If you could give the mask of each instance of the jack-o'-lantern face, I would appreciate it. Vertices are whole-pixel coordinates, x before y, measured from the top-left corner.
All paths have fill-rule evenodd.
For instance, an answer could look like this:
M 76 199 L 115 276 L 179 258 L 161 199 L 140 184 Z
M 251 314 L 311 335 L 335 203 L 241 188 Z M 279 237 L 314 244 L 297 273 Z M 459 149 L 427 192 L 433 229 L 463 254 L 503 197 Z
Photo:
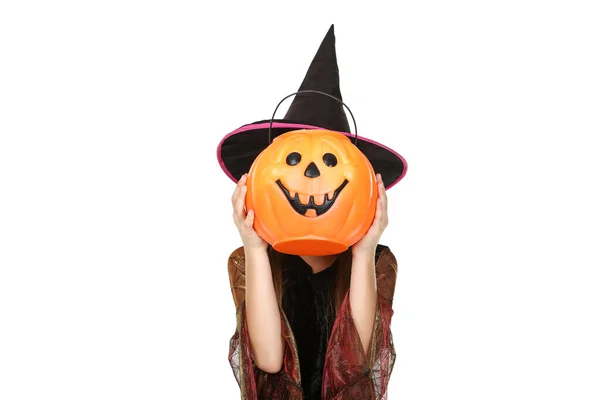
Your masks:
M 277 250 L 286 253 L 304 255 L 318 255 L 335 254 L 345 250 L 365 234 L 373 220 L 377 197 L 377 189 L 374 171 L 365 155 L 343 134 L 324 130 L 299 130 L 285 133 L 274 140 L 272 144 L 258 156 L 251 168 L 248 179 L 247 208 L 253 208 L 256 214 L 254 229 Z
M 291 207 L 298 213 L 306 217 L 315 217 L 325 214 L 333 206 L 340 195 L 349 182 L 341 170 L 343 166 L 338 166 L 337 156 L 331 152 L 326 152 L 322 157 L 322 163 L 315 163 L 314 161 L 302 162 L 302 154 L 297 151 L 293 151 L 287 155 L 285 161 L 287 165 L 295 168 L 289 168 L 276 183 L 285 195 Z M 282 180 L 289 182 L 290 188 L 286 187 Z M 312 158 L 311 151 L 304 155 Z M 311 181 L 317 178 L 322 178 L 317 181 Z

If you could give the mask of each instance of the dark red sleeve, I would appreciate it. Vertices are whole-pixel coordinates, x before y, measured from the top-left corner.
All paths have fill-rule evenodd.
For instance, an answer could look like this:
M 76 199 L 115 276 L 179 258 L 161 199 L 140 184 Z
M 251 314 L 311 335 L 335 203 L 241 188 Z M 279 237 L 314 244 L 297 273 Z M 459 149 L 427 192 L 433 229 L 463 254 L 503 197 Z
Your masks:
M 377 255 L 376 270 L 378 292 L 377 307 L 371 345 L 369 354 L 365 354 L 359 335 L 352 318 L 348 292 L 338 312 L 332 332 L 327 352 L 323 378 L 322 398 L 327 400 L 346 399 L 382 400 L 387 398 L 387 388 L 396 357 L 390 326 L 393 313 L 392 307 L 397 271 L 396 258 L 386 246 Z

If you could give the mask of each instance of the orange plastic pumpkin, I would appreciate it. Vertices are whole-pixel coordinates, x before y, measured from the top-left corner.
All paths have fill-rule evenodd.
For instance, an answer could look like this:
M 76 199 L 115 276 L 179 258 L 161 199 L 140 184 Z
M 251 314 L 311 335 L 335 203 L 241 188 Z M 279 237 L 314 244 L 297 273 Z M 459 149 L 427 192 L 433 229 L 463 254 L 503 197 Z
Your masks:
M 255 213 L 254 230 L 277 251 L 288 254 L 303 255 L 328 255 L 341 253 L 362 238 L 373 222 L 377 200 L 377 185 L 374 170 L 368 159 L 352 142 L 346 135 L 326 130 L 295 130 L 280 135 L 256 158 L 249 171 L 247 183 L 246 210 L 253 209 Z

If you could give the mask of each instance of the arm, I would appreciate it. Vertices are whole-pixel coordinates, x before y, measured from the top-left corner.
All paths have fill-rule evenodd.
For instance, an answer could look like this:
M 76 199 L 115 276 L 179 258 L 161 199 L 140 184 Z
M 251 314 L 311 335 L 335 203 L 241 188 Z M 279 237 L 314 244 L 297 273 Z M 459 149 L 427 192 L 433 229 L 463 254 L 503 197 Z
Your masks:
M 351 306 L 352 291 L 362 285 L 358 280 L 354 282 L 355 286 L 347 294 L 340 308 L 332 331 L 330 345 L 327 352 L 323 378 L 323 388 L 326 398 L 335 398 L 343 393 L 344 398 L 357 398 L 375 400 L 382 400 L 386 398 L 387 387 L 394 365 L 396 357 L 391 330 L 392 306 L 397 274 L 397 266 L 395 257 L 388 247 L 379 244 L 376 249 L 375 271 L 377 292 L 376 296 L 374 320 L 369 333 L 370 343 L 369 350 L 365 352 L 364 339 L 361 335 L 362 328 L 355 322 L 360 319 L 359 313 L 351 308 L 359 307 L 361 299 L 358 295 L 354 299 L 359 302 Z M 356 264 L 352 266 L 352 274 L 360 264 Z
M 269 258 L 267 251 L 268 245 L 253 229 L 254 217 L 254 210 L 245 211 L 246 183 L 247 175 L 243 175 L 237 184 L 232 199 L 234 221 L 239 231 L 244 244 L 243 251 L 244 266 L 238 265 L 235 268 L 244 270 L 245 313 L 252 357 L 258 368 L 269 373 L 276 373 L 281 369 L 283 360 L 283 340 L 281 332 L 281 318 L 274 288 Z M 239 292 L 234 294 L 237 308 L 241 304 Z M 234 277 L 230 269 L 230 278 Z M 236 259 L 240 260 L 239 254 Z
M 251 341 L 250 337 L 249 320 L 255 321 L 247 316 L 252 303 L 259 304 L 265 297 L 261 287 L 246 281 L 256 278 L 269 292 L 269 279 L 272 279 L 272 275 L 261 261 L 267 263 L 262 252 L 255 252 L 249 248 L 240 247 L 230 254 L 228 263 L 229 277 L 233 298 L 236 308 L 236 330 L 230 341 L 229 356 L 229 362 L 243 394 L 242 399 L 300 399 L 299 362 L 292 339 L 291 329 L 281 309 L 278 307 L 278 325 L 271 325 L 276 330 L 279 326 L 282 345 L 283 362 L 277 367 L 271 368 L 261 355 L 260 349 L 263 343 L 268 349 L 277 347 L 267 341 L 255 344 L 256 351 L 251 343 L 255 339 L 261 339 L 261 334 L 265 333 L 260 324 L 255 325 L 260 329 Z M 259 279 L 259 272 L 263 272 L 267 279 Z M 260 307 L 259 311 L 265 312 L 265 307 Z M 247 296 L 250 303 L 247 308 Z M 279 368 L 279 373 L 273 373 Z M 253 350 L 258 357 L 253 355 Z M 249 274 L 245 274 L 248 268 Z
M 351 315 L 359 335 L 365 354 L 367 354 L 371 343 L 377 303 L 377 283 L 375 265 L 375 255 L 373 251 L 373 254 L 353 254 L 349 295 Z
M 375 215 L 371 227 L 362 239 L 352 247 L 352 264 L 349 297 L 351 315 L 359 335 L 364 352 L 368 354 L 371 347 L 372 335 L 377 309 L 377 282 L 375 261 L 379 240 L 388 223 L 387 208 L 387 198 L 384 185 L 379 173 L 377 177 L 378 189 L 378 197 Z
M 266 250 L 245 249 L 246 287 L 245 293 L 246 309 L 246 316 L 253 358 L 258 368 L 269 373 L 275 373 L 281 370 L 283 361 L 284 345 L 281 330 L 281 319 L 279 307 L 276 297 L 268 254 Z

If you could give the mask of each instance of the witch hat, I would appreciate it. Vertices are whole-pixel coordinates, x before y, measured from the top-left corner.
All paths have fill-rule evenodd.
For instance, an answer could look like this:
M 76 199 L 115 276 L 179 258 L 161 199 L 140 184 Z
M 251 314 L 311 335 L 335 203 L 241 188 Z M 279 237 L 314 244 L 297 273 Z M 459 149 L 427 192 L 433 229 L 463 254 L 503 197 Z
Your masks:
M 314 58 L 298 91 L 318 91 L 330 95 L 326 96 L 315 93 L 303 93 L 297 94 L 283 119 L 263 120 L 247 124 L 226 135 L 217 146 L 217 157 L 224 172 L 236 183 L 243 174 L 247 173 L 255 159 L 270 143 L 272 139 L 288 131 L 304 129 L 326 129 L 346 134 L 368 158 L 376 172 L 381 174 L 386 189 L 390 188 L 400 181 L 406 173 L 407 164 L 404 158 L 393 150 L 375 141 L 351 133 L 348 121 L 341 102 L 342 98 L 339 80 L 339 74 L 335 46 L 334 26 L 331 25 Z

